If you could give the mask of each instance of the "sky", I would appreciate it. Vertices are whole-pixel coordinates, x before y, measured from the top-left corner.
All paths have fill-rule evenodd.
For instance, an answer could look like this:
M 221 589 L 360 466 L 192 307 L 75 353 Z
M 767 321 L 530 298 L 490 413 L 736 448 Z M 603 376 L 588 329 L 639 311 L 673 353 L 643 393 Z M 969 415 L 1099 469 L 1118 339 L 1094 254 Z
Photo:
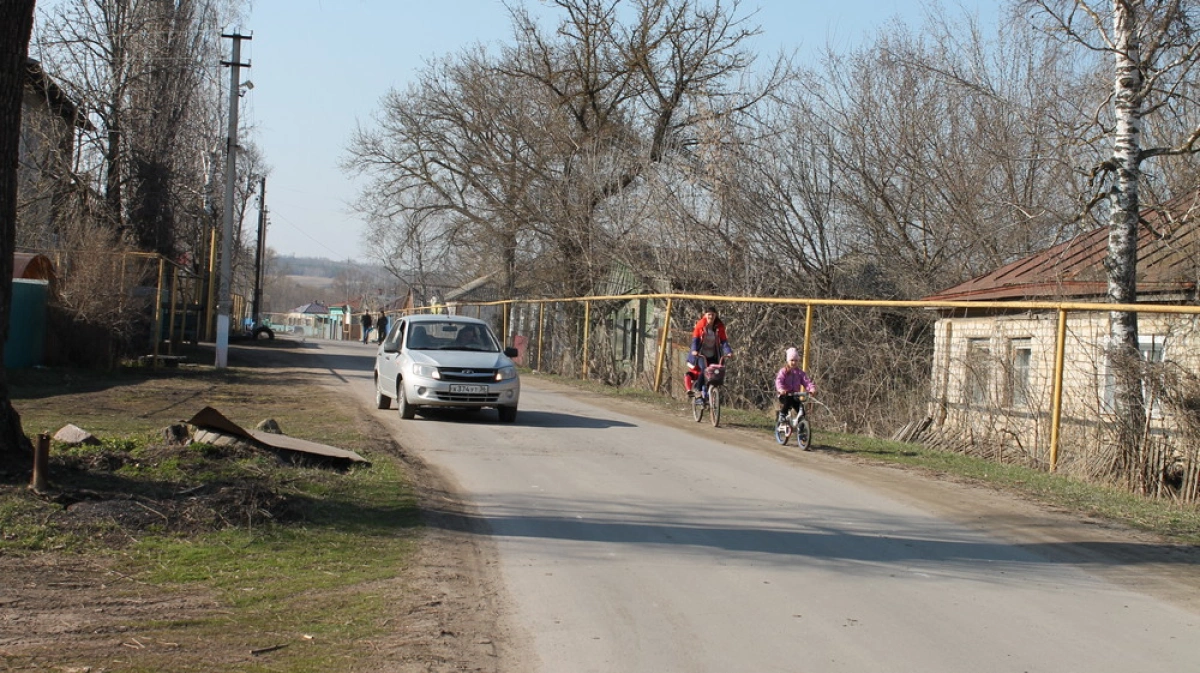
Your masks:
M 371 126 L 384 95 L 391 89 L 404 90 L 430 60 L 455 53 L 470 45 L 507 43 L 511 33 L 507 11 L 500 0 L 255 0 L 247 21 L 236 30 L 253 38 L 242 44 L 241 63 L 251 63 L 241 76 L 255 85 L 242 99 L 238 122 L 260 146 L 270 170 L 266 183 L 267 245 L 280 255 L 368 261 L 372 258 L 362 242 L 364 223 L 351 207 L 362 185 L 340 167 L 356 125 Z M 762 26 L 761 52 L 766 58 L 782 50 L 811 56 L 828 44 L 847 48 L 897 15 L 911 24 L 920 24 L 925 3 L 919 0 L 743 0 L 742 10 L 757 11 L 752 22 Z M 514 0 L 536 11 L 547 6 L 540 0 Z M 961 4 L 971 9 L 995 2 L 963 0 Z

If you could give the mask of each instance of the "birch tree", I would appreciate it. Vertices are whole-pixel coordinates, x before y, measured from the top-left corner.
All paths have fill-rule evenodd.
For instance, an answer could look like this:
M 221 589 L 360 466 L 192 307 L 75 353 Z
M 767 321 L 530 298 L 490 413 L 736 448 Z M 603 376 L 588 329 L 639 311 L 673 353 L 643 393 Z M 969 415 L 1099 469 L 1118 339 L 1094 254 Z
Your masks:
M 1200 55 L 1200 37 L 1197 33 L 1200 3 L 1189 0 L 1033 0 L 1051 34 L 1111 59 L 1113 89 L 1101 110 L 1092 120 L 1092 127 L 1110 143 L 1105 157 L 1090 172 L 1095 187 L 1087 206 L 1106 206 L 1109 231 L 1106 267 L 1108 301 L 1129 304 L 1137 302 L 1137 260 L 1144 162 L 1155 158 L 1188 155 L 1200 152 L 1200 126 L 1193 106 L 1187 114 L 1192 120 L 1178 137 L 1168 138 L 1144 125 L 1149 117 L 1170 113 L 1195 78 Z M 1121 435 L 1114 470 L 1129 476 L 1144 424 L 1145 411 L 1141 384 L 1137 313 L 1116 311 L 1110 313 L 1109 359 L 1115 375 L 1114 402 Z

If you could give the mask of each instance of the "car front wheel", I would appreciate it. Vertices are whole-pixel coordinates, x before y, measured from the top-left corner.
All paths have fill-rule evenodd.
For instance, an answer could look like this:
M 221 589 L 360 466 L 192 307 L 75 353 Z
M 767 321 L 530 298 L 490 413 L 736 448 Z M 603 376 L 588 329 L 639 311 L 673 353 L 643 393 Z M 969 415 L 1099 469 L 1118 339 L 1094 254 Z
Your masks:
M 397 394 L 397 403 L 399 414 L 402 419 L 409 420 L 414 418 L 416 410 L 414 406 L 409 403 L 402 383 L 398 385 Z
M 515 422 L 517 415 L 517 406 L 502 406 L 497 407 L 498 415 L 500 422 L 507 423 L 511 423 Z
M 375 401 L 377 409 L 389 409 L 391 405 L 391 398 L 382 392 L 379 383 L 378 378 L 375 379 Z

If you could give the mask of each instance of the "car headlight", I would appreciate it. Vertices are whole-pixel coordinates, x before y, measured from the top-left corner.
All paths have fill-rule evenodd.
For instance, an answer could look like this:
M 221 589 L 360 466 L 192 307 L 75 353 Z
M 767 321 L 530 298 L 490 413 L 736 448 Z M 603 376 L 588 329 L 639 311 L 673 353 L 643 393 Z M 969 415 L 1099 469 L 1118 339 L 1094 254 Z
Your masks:
M 496 372 L 495 377 L 495 381 L 503 381 L 512 379 L 517 377 L 517 371 L 515 367 L 512 366 L 500 367 Z
M 437 379 L 440 380 L 440 373 L 438 368 L 434 366 L 421 364 L 412 364 L 412 372 L 415 376 L 423 378 Z

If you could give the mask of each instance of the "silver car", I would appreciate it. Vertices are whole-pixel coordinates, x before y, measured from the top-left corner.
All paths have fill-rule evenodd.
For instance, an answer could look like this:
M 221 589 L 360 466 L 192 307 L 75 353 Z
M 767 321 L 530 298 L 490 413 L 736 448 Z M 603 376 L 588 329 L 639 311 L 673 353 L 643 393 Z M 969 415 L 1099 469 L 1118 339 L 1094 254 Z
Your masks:
M 464 408 L 495 407 L 501 422 L 515 422 L 519 403 L 520 383 L 516 366 L 512 358 L 519 356 L 516 348 L 502 348 L 486 322 L 474 318 L 450 315 L 413 315 L 397 319 L 377 351 L 374 372 L 377 408 L 390 409 L 392 399 L 396 399 L 401 418 L 410 419 L 423 407 Z

